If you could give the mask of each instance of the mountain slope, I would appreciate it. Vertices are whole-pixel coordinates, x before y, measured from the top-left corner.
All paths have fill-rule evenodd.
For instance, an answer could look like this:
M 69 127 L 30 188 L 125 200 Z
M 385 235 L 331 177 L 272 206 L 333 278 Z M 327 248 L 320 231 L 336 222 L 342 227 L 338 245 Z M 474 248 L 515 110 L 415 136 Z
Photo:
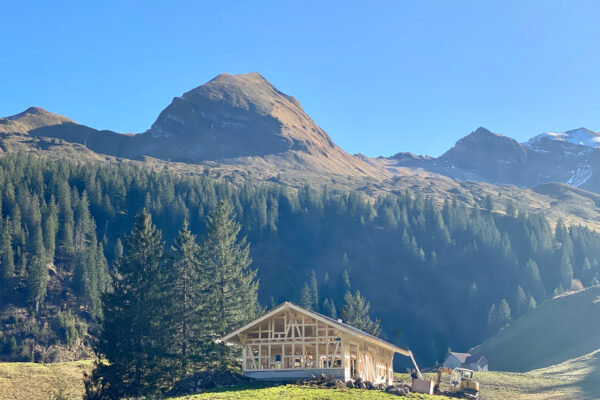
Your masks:
M 489 360 L 490 369 L 496 370 L 521 372 L 553 365 L 587 354 L 600 348 L 600 286 L 595 286 L 581 291 L 560 296 L 550 300 L 538 307 L 533 311 L 525 315 L 491 338 L 469 351 L 475 354 L 484 354 Z

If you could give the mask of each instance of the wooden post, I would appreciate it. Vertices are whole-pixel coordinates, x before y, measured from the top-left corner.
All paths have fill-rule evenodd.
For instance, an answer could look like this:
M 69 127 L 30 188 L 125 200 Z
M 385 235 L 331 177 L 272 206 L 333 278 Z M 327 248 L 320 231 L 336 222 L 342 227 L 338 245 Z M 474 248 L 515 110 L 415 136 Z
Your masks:
M 419 379 L 423 379 L 423 377 L 419 368 L 414 358 L 412 351 L 409 351 L 409 354 L 415 368 L 418 374 L 419 378 Z

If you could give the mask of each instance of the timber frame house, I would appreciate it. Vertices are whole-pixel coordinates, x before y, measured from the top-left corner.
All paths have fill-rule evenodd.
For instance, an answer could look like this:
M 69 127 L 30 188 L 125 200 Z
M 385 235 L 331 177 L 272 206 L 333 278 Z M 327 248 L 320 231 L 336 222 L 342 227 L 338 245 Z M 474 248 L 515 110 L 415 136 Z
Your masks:
M 307 379 L 312 375 L 325 374 L 346 381 L 359 378 L 377 384 L 381 383 L 393 384 L 393 357 L 395 353 L 410 357 L 414 360 L 410 351 L 402 349 L 332 318 L 305 309 L 289 302 L 285 302 L 246 325 L 220 339 L 223 342 L 242 346 L 242 366 L 243 374 L 249 377 L 260 379 L 281 380 Z

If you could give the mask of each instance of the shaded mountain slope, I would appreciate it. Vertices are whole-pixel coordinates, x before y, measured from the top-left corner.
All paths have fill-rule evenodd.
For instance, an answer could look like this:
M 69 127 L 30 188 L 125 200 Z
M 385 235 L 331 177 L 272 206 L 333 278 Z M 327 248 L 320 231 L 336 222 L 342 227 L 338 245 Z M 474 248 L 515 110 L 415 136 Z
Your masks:
M 538 307 L 533 311 L 525 315 L 491 338 L 469 351 L 475 354 L 483 354 L 488 358 L 490 369 L 496 370 L 521 372 L 553 365 L 590 353 L 600 348 L 600 286 L 595 286 L 585 290 L 560 296 L 550 300 Z

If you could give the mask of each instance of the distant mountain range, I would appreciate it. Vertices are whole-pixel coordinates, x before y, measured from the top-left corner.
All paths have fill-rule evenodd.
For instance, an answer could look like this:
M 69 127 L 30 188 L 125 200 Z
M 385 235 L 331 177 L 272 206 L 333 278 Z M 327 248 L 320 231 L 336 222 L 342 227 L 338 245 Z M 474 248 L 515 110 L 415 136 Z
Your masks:
M 460 140 L 450 149 L 441 156 L 436 158 L 415 155 L 410 153 L 399 153 L 391 157 L 372 159 L 372 164 L 385 168 L 392 173 L 398 168 L 416 168 L 444 175 L 459 180 L 469 180 L 486 182 L 494 184 L 509 184 L 521 187 L 531 187 L 552 182 L 560 182 L 600 193 L 600 134 L 584 128 L 580 128 L 562 133 L 546 133 L 538 135 L 524 143 L 519 143 L 513 139 L 491 132 L 484 128 L 479 128 Z
M 304 111 L 297 99 L 281 92 L 258 73 L 236 75 L 221 74 L 207 83 L 174 98 L 147 131 L 136 134 L 122 134 L 81 125 L 68 118 L 34 107 L 16 115 L 0 119 L 0 152 L 31 152 L 53 158 L 67 157 L 82 160 L 130 160 L 161 168 L 167 166 L 191 173 L 202 171 L 207 167 L 220 176 L 239 181 L 248 179 L 277 182 L 298 188 L 307 184 L 344 192 L 358 190 L 370 196 L 393 191 L 414 190 L 441 200 L 456 196 L 469 204 L 482 204 L 485 196 L 492 196 L 501 211 L 511 202 L 520 207 L 542 210 L 552 219 L 569 214 L 577 222 L 600 226 L 600 197 L 588 191 L 600 193 L 600 134 L 582 128 L 562 133 L 548 133 L 536 136 L 524 144 L 481 127 L 459 141 L 442 156 L 435 158 L 407 153 L 399 153 L 391 157 L 370 158 L 359 154 L 351 155 L 342 150 Z

